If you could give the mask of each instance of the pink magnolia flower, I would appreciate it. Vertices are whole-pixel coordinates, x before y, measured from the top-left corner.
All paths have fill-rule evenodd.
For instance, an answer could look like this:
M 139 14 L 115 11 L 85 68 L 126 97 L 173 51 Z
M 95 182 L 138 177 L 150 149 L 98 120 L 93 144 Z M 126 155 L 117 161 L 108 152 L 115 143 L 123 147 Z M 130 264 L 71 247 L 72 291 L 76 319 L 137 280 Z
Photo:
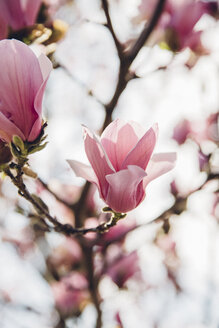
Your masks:
M 24 27 L 33 25 L 35 23 L 40 7 L 42 1 L 40 0 L 0 0 L 0 11 L 5 20 L 10 27 L 14 30 L 18 30 L 24 28 Z
M 174 129 L 172 138 L 180 145 L 184 143 L 185 142 L 187 138 L 190 133 L 191 129 L 191 124 L 189 120 L 185 119 L 178 123 Z
M 188 47 L 195 52 L 199 52 L 203 49 L 200 38 L 202 31 L 195 31 L 194 27 L 199 20 L 203 15 L 209 11 L 208 5 L 204 2 L 200 1 L 193 1 L 189 0 L 191 1 L 187 1 L 180 3 L 175 2 L 170 0 L 170 4 L 172 4 L 172 10 L 170 10 L 170 19 L 165 28 L 169 31 L 173 31 L 172 37 L 175 39 L 171 41 L 171 32 L 167 37 L 169 45 L 173 47 L 172 48 L 176 47 L 177 48 L 172 50 L 181 50 Z
M 0 72 L 1 70 L 0 79 L 0 139 L 1 139 L 9 143 L 14 135 L 19 136 L 22 140 L 33 141 L 38 137 L 42 127 L 42 99 L 48 77 L 52 67 L 50 60 L 45 55 L 41 54 L 38 58 L 28 46 L 21 42 L 16 40 L 2 40 L 0 43 Z
M 189 138 L 193 139 L 196 143 L 200 144 L 204 141 L 209 140 L 216 143 L 219 141 L 219 114 L 217 113 L 212 113 L 204 120 L 189 121 L 185 119 L 181 121 L 176 125 L 174 129 L 172 138 L 177 141 L 177 142 L 180 146 L 182 144 L 187 140 L 185 139 Z
M 117 119 L 108 126 L 102 134 L 100 139 L 85 127 L 84 130 L 84 136 L 85 150 L 89 161 L 90 161 L 92 168 L 75 160 L 68 161 L 72 169 L 75 171 L 76 175 L 82 177 L 95 184 L 98 188 L 101 198 L 105 201 L 108 206 L 116 212 L 125 213 L 137 207 L 143 200 L 145 196 L 145 188 L 150 181 L 167 172 L 173 168 L 176 157 L 176 153 L 168 153 L 152 155 L 156 142 L 158 129 L 157 124 L 145 133 L 144 129 L 135 122 L 127 122 Z
M 61 279 L 60 281 L 52 283 L 51 285 L 56 305 L 56 306 L 63 315 L 67 315 L 70 313 L 75 315 L 79 314 L 89 299 L 88 287 L 88 283 L 86 279 L 83 274 L 76 272 L 72 272 L 67 276 Z
M 218 10 L 218 6 L 216 1 L 212 1 L 180 0 L 167 0 L 165 4 L 163 12 L 157 26 L 156 33 L 157 42 L 164 40 L 173 51 L 179 51 L 188 47 L 196 53 L 200 55 L 208 54 L 207 50 L 203 46 L 201 42 L 201 35 L 202 31 L 195 31 L 194 28 L 199 19 L 206 13 L 214 16 Z M 140 19 L 150 20 L 158 2 L 155 0 L 142 0 L 139 6 Z
M 127 234 L 132 231 L 137 227 L 137 225 L 135 221 L 125 221 L 121 222 L 121 220 L 118 224 L 111 228 L 110 229 L 109 231 L 101 235 L 98 241 L 97 240 L 98 245 L 102 245 L 104 247 L 108 246 L 110 244 L 117 242 L 123 242 Z
M 132 253 L 125 255 L 123 255 L 117 259 L 113 263 L 109 263 L 109 264 L 105 272 L 105 274 L 109 276 L 112 280 L 119 288 L 123 288 L 126 282 L 131 278 L 136 275 L 140 276 L 139 260 L 138 255 L 136 251 L 133 251 Z

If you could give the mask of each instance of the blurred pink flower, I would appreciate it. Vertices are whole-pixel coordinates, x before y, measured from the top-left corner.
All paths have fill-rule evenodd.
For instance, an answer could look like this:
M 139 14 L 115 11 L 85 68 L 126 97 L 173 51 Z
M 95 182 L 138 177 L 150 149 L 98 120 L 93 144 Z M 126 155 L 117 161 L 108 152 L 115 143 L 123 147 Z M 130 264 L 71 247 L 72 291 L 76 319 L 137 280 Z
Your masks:
M 71 2 L 71 0 L 43 0 L 44 5 L 45 3 L 46 9 L 46 15 L 47 15 L 49 19 L 53 19 L 55 15 L 59 8 L 69 2 Z
M 170 19 L 165 28 L 170 32 L 171 31 L 173 32 L 172 36 L 174 40 L 171 40 L 171 33 L 166 37 L 170 39 L 167 40 L 170 46 L 174 50 L 178 51 L 188 47 L 195 52 L 199 52 L 204 51 L 203 47 L 202 47 L 200 38 L 202 31 L 194 31 L 194 27 L 199 20 L 204 14 L 209 12 L 208 6 L 205 2 L 199 1 L 193 1 L 185 1 L 180 3 L 173 1 L 169 1 L 172 6 L 170 13 Z M 173 48 L 176 47 L 176 49 Z
M 121 328 L 125 327 L 123 326 L 119 312 L 117 312 L 115 316 L 115 319 L 118 325 L 118 327 L 116 328 Z
M 186 140 L 191 130 L 190 122 L 186 119 L 184 119 L 177 124 L 174 129 L 172 138 L 180 145 L 184 143 Z
M 159 42 L 163 40 L 167 43 L 171 50 L 175 51 L 179 51 L 188 47 L 196 53 L 200 55 L 209 53 L 203 46 L 200 39 L 202 31 L 195 31 L 194 28 L 196 24 L 202 16 L 206 13 L 214 16 L 218 10 L 218 6 L 216 1 L 210 1 L 178 0 L 167 0 L 165 4 L 163 12 L 157 26 L 157 37 Z M 139 6 L 139 18 L 142 19 L 150 20 L 158 2 L 155 0 L 142 0 Z
M 71 268 L 75 265 L 76 265 L 81 262 L 82 256 L 82 252 L 80 247 L 76 240 L 72 238 L 66 238 L 63 243 L 58 246 L 58 247 L 54 249 L 53 253 L 51 254 L 49 258 L 49 262 L 57 269 L 65 267 L 70 268 Z
M 197 143 L 199 144 L 204 141 L 209 140 L 210 140 L 216 143 L 219 141 L 219 124 L 218 120 L 219 114 L 217 113 L 211 113 L 206 119 L 194 121 L 189 121 L 185 119 L 181 121 L 176 125 L 174 129 L 172 138 L 177 141 L 177 143 L 181 145 L 185 142 L 187 138 L 191 138 L 192 139 Z
M 125 213 L 135 208 L 142 202 L 145 197 L 145 188 L 150 181 L 167 172 L 173 168 L 176 158 L 176 153 L 152 154 L 157 140 L 158 127 L 156 124 L 145 133 L 144 129 L 135 122 L 127 122 L 117 119 L 108 126 L 102 134 L 100 139 L 87 128 L 84 128 L 84 136 L 85 150 L 88 158 L 91 164 L 92 168 L 75 160 L 68 161 L 72 169 L 75 171 L 76 175 L 84 178 L 97 185 L 101 198 L 105 201 L 108 206 L 116 212 Z
M 80 273 L 76 272 L 72 272 L 71 274 L 63 278 L 59 281 L 52 284 L 52 289 L 56 305 L 59 310 L 64 315 L 69 313 L 74 314 L 79 314 L 80 312 L 88 301 L 89 297 L 88 289 L 88 284 L 86 278 Z
M 198 153 L 198 158 L 200 171 L 203 171 L 207 169 L 209 162 L 209 156 L 205 155 L 200 149 Z
M 123 222 L 119 221 L 117 225 L 111 228 L 110 229 L 109 231 L 101 235 L 98 241 L 98 245 L 101 245 L 106 246 L 110 244 L 115 242 L 119 242 L 123 241 L 126 236 L 129 232 L 134 230 L 137 226 L 135 221 L 127 221 Z
M 8 143 L 12 140 L 13 135 L 19 136 L 22 140 L 33 141 L 38 137 L 42 127 L 42 100 L 47 80 L 52 69 L 52 64 L 48 58 L 42 54 L 38 58 L 28 46 L 21 42 L 16 40 L 2 40 L 0 43 L 0 72 L 1 70 L 0 79 L 0 138 Z
M 27 26 L 30 26 L 34 24 L 41 5 L 42 0 L 0 0 L 0 11 L 2 15 L 7 23 L 7 25 L 11 27 L 14 30 L 18 30 L 23 28 Z
M 133 252 L 127 255 L 123 255 L 115 260 L 115 262 L 109 264 L 105 272 L 106 276 L 107 274 L 119 288 L 123 288 L 128 279 L 129 279 L 135 275 L 140 272 L 139 264 L 138 263 L 139 259 L 136 251 Z

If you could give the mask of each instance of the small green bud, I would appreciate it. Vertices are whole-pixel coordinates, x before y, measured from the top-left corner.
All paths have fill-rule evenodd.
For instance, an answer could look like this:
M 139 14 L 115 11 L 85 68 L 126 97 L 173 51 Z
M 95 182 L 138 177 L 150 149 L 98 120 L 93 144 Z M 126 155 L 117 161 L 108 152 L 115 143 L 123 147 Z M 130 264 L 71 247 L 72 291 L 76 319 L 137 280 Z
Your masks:
M 15 135 L 14 135 L 12 139 L 12 141 L 16 147 L 20 150 L 22 154 L 25 152 L 25 146 L 23 141 L 19 136 Z

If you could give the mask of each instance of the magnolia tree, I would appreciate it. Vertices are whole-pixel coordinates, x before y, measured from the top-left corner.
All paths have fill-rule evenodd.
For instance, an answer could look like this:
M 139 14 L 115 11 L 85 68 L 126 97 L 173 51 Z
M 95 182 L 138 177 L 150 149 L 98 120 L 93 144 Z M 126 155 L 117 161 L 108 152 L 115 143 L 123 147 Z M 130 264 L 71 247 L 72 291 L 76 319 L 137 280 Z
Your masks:
M 217 304 L 219 293 L 218 267 L 219 213 L 218 175 L 219 171 L 218 94 L 219 76 L 218 1 L 190 0 L 88 0 L 69 1 L 53 0 L 0 0 L 0 150 L 1 192 L 0 295 L 1 327 L 61 328 L 73 327 L 94 328 L 165 327 L 172 328 L 217 327 L 219 323 Z

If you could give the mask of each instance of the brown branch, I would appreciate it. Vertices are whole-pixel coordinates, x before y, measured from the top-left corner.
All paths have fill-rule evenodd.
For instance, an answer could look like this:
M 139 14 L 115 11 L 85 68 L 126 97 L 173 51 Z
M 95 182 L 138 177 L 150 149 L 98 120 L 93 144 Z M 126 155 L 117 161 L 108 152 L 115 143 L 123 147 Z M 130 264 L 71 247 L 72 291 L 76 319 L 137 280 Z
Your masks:
M 143 46 L 150 36 L 152 32 L 156 26 L 159 20 L 165 5 L 165 0 L 158 0 L 157 5 L 154 12 L 152 17 L 150 23 L 145 25 L 145 28 L 144 28 L 136 42 L 130 51 L 128 52 L 127 57 L 131 63 L 133 62 L 140 50 Z
M 163 228 L 165 232 L 168 232 L 170 226 L 169 225 L 169 220 L 170 216 L 174 214 L 179 215 L 185 210 L 186 210 L 187 202 L 188 198 L 195 192 L 203 189 L 209 181 L 214 180 L 215 180 L 219 181 L 219 174 L 217 173 L 209 173 L 206 180 L 204 181 L 198 189 L 190 191 L 185 197 L 180 197 L 176 195 L 174 204 L 168 209 L 166 210 L 155 219 L 148 223 L 153 223 L 155 222 L 160 223 L 158 222 L 163 222 Z
M 102 5 L 106 18 L 107 22 L 106 26 L 109 30 L 111 34 L 114 41 L 115 45 L 116 46 L 119 58 L 122 60 L 123 56 L 123 46 L 118 39 L 116 35 L 112 24 L 111 19 L 109 12 L 108 0 L 100 0 L 102 1 Z
M 119 54 L 120 62 L 120 66 L 118 80 L 114 95 L 109 103 L 105 107 L 106 113 L 105 120 L 103 126 L 103 131 L 112 120 L 112 114 L 117 103 L 123 91 L 126 87 L 129 81 L 135 77 L 135 74 L 128 71 L 130 67 L 143 45 L 147 41 L 151 34 L 153 30 L 156 26 L 162 13 L 163 7 L 164 9 L 165 0 L 159 0 L 156 7 L 150 23 L 146 25 L 139 37 L 131 49 L 126 53 L 124 52 Z
M 93 247 L 90 247 L 82 244 L 82 247 L 85 261 L 84 262 L 86 267 L 88 283 L 89 283 L 89 289 L 91 297 L 97 312 L 96 328 L 101 328 L 102 326 L 102 312 L 100 306 L 100 297 L 98 291 L 98 286 L 99 282 L 97 278 L 94 275 L 94 270 L 93 251 Z
M 7 167 L 4 171 L 6 175 L 10 178 L 13 183 L 18 189 L 18 194 L 27 200 L 27 201 L 31 203 L 37 212 L 39 220 L 43 220 L 46 218 L 54 226 L 49 226 L 44 220 L 45 225 L 49 230 L 53 230 L 64 234 L 68 236 L 75 235 L 73 236 L 80 235 L 84 235 L 90 232 L 101 233 L 108 231 L 110 227 L 114 226 L 118 220 L 118 219 L 113 216 L 111 218 L 108 222 L 105 222 L 95 227 L 91 228 L 86 228 L 74 227 L 69 224 L 63 224 L 58 221 L 55 217 L 51 216 L 47 207 L 45 203 L 37 196 L 32 194 L 27 190 L 26 186 L 23 181 L 22 176 L 22 167 L 17 167 L 18 172 L 16 176 L 13 175 L 9 167 Z

